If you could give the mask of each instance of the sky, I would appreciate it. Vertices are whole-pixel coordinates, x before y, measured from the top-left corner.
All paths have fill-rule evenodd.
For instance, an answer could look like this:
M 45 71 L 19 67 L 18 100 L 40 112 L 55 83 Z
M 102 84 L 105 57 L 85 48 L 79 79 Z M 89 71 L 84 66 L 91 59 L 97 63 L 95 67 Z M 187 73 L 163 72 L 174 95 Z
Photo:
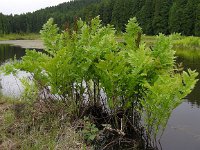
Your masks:
M 20 14 L 30 12 L 36 11 L 36 10 L 50 6 L 54 6 L 64 2 L 71 1 L 69 0 L 0 0 L 0 12 L 6 15 L 15 14 Z

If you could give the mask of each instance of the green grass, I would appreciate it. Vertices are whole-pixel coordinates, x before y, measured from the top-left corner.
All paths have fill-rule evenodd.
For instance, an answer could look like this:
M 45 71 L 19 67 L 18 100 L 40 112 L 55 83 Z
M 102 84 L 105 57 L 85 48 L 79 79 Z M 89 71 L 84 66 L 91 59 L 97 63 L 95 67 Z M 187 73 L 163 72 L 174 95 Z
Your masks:
M 200 50 L 200 37 L 188 36 L 179 36 L 175 35 L 173 39 L 173 43 L 174 49 L 179 51 L 180 53 L 180 50 Z M 148 45 L 154 45 L 154 44 L 156 41 L 156 36 L 149 36 L 143 35 L 142 37 L 142 41 L 143 41 Z
M 183 56 L 184 58 L 191 59 L 195 59 L 193 58 L 199 59 L 200 58 L 200 54 L 199 50 L 193 49 L 194 50 L 190 49 L 176 49 L 176 55 L 179 56 Z
M 38 34 L 33 33 L 30 33 L 26 34 L 1 34 L 0 37 L 0 41 L 7 40 L 35 40 L 40 39 L 40 35 Z
M 142 39 L 141 37 L 142 42 L 145 42 L 147 46 L 151 46 L 155 44 L 156 40 L 156 36 L 152 36 L 142 35 Z
M 195 50 L 200 50 L 200 37 L 196 37 L 190 36 L 186 37 L 182 36 L 180 38 L 175 40 L 174 43 L 174 47 L 178 49 L 182 49 Z

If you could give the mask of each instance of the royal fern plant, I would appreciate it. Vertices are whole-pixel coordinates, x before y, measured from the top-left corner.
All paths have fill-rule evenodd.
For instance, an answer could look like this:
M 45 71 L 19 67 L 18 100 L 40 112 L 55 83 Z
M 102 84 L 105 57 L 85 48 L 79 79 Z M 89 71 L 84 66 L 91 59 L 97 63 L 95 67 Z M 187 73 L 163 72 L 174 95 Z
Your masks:
M 118 110 L 123 110 L 124 114 L 121 129 L 125 129 L 127 125 L 128 119 L 131 115 L 136 114 L 140 116 L 139 118 L 132 116 L 133 120 L 130 120 L 135 125 L 134 121 L 143 124 L 147 137 L 155 139 L 159 133 L 163 131 L 172 112 L 175 108 L 183 102 L 183 98 L 187 96 L 194 87 L 197 80 L 198 72 L 190 70 L 178 72 L 174 69 L 176 65 L 175 60 L 175 52 L 172 48 L 172 36 L 167 37 L 161 34 L 157 36 L 157 41 L 154 46 L 148 47 L 140 38 L 142 31 L 135 18 L 130 19 L 126 27 L 126 31 L 122 37 L 123 42 L 117 42 L 116 31 L 112 25 L 102 26 L 100 18 L 96 17 L 87 23 L 80 19 L 77 23 L 77 30 L 72 32 L 62 31 L 53 23 L 53 19 L 50 19 L 43 27 L 40 33 L 45 47 L 43 52 L 39 52 L 35 50 L 26 50 L 26 55 L 22 57 L 22 60 L 0 67 L 5 72 L 10 72 L 18 70 L 29 72 L 33 75 L 34 81 L 37 85 L 39 89 L 48 89 L 49 93 L 66 103 L 68 107 L 73 106 L 74 115 L 80 117 L 86 107 L 93 105 L 105 107 L 110 113 L 117 114 Z M 116 121 L 114 127 L 119 128 L 119 122 L 116 115 Z

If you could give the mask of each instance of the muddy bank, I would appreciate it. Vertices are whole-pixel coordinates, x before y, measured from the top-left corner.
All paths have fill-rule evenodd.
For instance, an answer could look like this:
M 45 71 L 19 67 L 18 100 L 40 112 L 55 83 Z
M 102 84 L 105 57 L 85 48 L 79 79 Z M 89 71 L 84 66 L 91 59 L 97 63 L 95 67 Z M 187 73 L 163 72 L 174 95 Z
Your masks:
M 40 49 L 44 49 L 44 46 L 42 41 L 40 40 L 8 40 L 6 41 L 0 41 L 0 44 L 10 44 L 15 46 L 19 46 L 23 48 L 31 48 Z

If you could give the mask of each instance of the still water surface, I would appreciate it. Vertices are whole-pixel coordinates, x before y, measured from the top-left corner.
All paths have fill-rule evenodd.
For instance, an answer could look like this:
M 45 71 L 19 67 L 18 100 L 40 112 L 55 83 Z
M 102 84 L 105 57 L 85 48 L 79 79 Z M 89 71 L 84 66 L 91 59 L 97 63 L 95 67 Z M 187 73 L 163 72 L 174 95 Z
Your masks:
M 162 138 L 161 141 L 162 150 L 200 150 L 200 82 L 198 82 L 194 90 L 178 108 L 174 110 L 172 116 L 171 116 L 166 129 Z M 17 79 L 12 76 L 4 76 L 0 75 L 0 90 L 3 94 L 8 95 L 12 94 L 16 96 L 22 89 L 20 89 L 20 83 Z M 19 60 L 25 53 L 25 49 L 18 47 L 11 46 L 7 45 L 0 45 L 0 64 L 1 64 L 15 57 Z M 188 57 L 179 55 L 177 59 L 178 62 L 183 62 L 185 70 L 187 68 L 196 69 L 200 73 L 200 52 L 198 53 L 191 53 Z M 26 76 L 28 75 L 22 72 L 19 76 Z
M 196 84 L 195 88 L 189 96 L 187 96 L 185 102 L 182 103 L 179 107 L 174 110 L 168 123 L 167 127 L 161 140 L 161 143 L 163 150 L 200 150 L 200 81 Z M 200 74 L 200 50 L 198 51 L 185 52 L 184 55 L 179 54 L 177 57 L 177 61 L 178 63 L 182 62 L 183 63 L 184 69 L 190 68 L 193 70 L 197 70 Z

